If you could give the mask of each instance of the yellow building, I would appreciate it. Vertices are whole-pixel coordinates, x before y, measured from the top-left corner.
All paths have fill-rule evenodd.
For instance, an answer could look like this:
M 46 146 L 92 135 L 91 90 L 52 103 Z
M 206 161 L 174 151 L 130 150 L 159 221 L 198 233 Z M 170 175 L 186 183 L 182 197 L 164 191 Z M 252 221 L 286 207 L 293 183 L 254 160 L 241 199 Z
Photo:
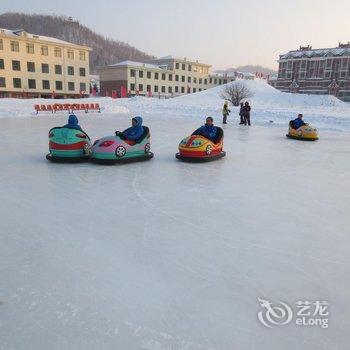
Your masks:
M 113 91 L 119 92 L 123 90 L 132 95 L 138 94 L 140 95 L 173 96 L 203 91 L 207 89 L 228 82 L 223 77 L 210 75 L 210 65 L 194 61 L 167 56 L 163 58 L 153 59 L 147 62 L 143 62 L 125 61 L 107 66 L 101 67 L 98 70 L 100 77 L 101 94 L 111 96 Z
M 23 30 L 11 31 L 13 30 L 0 29 L 0 97 L 50 97 L 54 96 L 58 98 L 72 97 L 76 97 L 89 94 L 90 73 L 89 70 L 89 55 L 91 48 L 74 44 L 53 38 L 31 34 Z

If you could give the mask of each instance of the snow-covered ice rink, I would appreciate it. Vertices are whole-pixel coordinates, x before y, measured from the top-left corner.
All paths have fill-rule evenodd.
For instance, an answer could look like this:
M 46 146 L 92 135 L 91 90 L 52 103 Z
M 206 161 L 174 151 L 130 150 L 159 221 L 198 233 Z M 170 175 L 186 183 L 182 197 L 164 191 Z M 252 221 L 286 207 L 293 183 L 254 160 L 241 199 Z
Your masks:
M 349 348 L 350 310 L 350 200 L 350 150 L 349 133 L 322 130 L 319 141 L 308 143 L 285 138 L 286 127 L 254 125 L 250 128 L 237 126 L 237 118 L 224 127 L 226 157 L 213 163 L 199 164 L 182 163 L 173 158 L 180 140 L 198 126 L 201 120 L 173 115 L 145 114 L 145 124 L 151 128 L 154 159 L 147 162 L 116 166 L 103 166 L 92 164 L 53 164 L 44 159 L 48 149 L 47 133 L 52 126 L 65 124 L 66 116 L 26 118 L 4 118 L 0 120 L 0 349 L 45 349 L 196 350 L 201 349 L 238 350 L 344 350 Z M 329 302 L 329 328 L 298 326 L 292 323 L 269 329 L 259 322 L 257 314 L 261 309 L 258 297 L 274 302 L 283 301 L 292 306 L 299 300 L 325 300 Z M 131 114 L 104 114 L 80 116 L 80 122 L 93 140 L 129 126 Z

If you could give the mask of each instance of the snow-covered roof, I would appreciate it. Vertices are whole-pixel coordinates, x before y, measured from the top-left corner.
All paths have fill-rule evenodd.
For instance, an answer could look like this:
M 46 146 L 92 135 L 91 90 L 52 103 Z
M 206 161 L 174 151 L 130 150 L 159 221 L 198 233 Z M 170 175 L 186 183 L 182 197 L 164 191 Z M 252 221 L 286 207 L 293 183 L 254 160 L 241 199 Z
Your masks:
M 57 38 L 56 38 L 29 33 L 22 29 L 13 30 L 3 29 L 5 28 L 0 28 L 0 34 L 4 34 L 8 36 L 13 36 L 11 37 L 18 38 L 23 37 L 28 39 L 39 40 L 55 43 L 59 44 L 70 45 L 76 45 L 76 44 L 61 40 Z M 25 33 L 25 36 L 22 34 Z
M 160 69 L 162 68 L 158 65 L 147 63 L 133 61 L 129 60 L 126 60 L 118 63 L 109 65 L 108 67 L 128 66 L 138 67 L 143 68 L 147 68 Z
M 172 60 L 189 63 L 192 64 L 197 64 L 199 65 L 211 67 L 211 65 L 199 62 L 198 60 L 192 60 L 185 58 L 187 57 L 181 58 L 170 55 L 167 56 L 165 56 L 154 59 L 155 61 Z
M 285 54 L 280 56 L 280 59 L 299 58 L 305 58 L 319 57 L 336 56 L 350 56 L 350 48 L 345 47 L 347 48 L 332 48 L 320 49 L 298 50 L 292 50 Z

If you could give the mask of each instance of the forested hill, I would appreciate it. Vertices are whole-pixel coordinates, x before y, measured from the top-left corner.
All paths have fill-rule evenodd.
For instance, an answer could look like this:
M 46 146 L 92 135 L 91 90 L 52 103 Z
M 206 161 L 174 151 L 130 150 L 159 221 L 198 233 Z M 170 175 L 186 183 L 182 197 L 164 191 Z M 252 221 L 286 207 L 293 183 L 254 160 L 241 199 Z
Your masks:
M 143 60 L 152 58 L 153 57 L 133 47 L 126 43 L 106 38 L 96 33 L 92 30 L 69 17 L 65 16 L 55 16 L 34 14 L 30 15 L 21 13 L 5 13 L 0 15 L 0 28 L 4 28 L 13 30 L 18 29 L 23 29 L 30 33 L 58 38 L 59 39 L 77 44 L 87 45 L 93 49 L 90 60 L 91 71 L 96 73 L 96 67 L 108 64 L 119 62 L 125 60 Z

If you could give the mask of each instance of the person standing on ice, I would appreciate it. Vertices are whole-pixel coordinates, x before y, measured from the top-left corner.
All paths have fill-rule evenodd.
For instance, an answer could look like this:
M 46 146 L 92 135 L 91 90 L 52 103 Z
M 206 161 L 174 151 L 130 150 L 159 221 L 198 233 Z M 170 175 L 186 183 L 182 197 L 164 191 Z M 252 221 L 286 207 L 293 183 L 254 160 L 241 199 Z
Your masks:
M 222 115 L 223 113 L 223 124 L 227 124 L 227 117 L 228 117 L 230 112 L 231 112 L 228 108 L 228 101 L 225 101 L 223 108 Z
M 294 129 L 298 129 L 302 126 L 306 125 L 308 124 L 304 122 L 302 118 L 303 118 L 303 114 L 298 114 L 298 117 L 295 119 L 291 121 L 291 125 Z
M 78 119 L 74 114 L 70 115 L 68 119 L 68 123 L 62 127 L 73 129 L 82 130 L 81 125 L 80 127 Z
M 242 101 L 240 104 L 240 109 L 239 113 L 240 119 L 240 123 L 238 124 L 243 125 L 244 123 L 244 104 Z
M 244 125 L 248 125 L 247 124 L 250 126 L 251 125 L 250 120 L 250 116 L 251 108 L 248 102 L 245 102 L 243 109 L 243 115 Z
M 207 117 L 206 119 L 206 123 L 202 126 L 193 132 L 192 135 L 199 135 L 204 137 L 210 140 L 215 143 L 218 131 L 217 127 L 213 125 L 213 118 L 211 117 Z
M 139 139 L 143 134 L 144 130 L 142 126 L 143 121 L 141 116 L 137 116 L 133 118 L 132 119 L 132 126 L 122 132 L 118 131 L 115 132 L 116 136 L 118 136 L 122 139 L 126 139 L 128 140 L 135 141 Z

